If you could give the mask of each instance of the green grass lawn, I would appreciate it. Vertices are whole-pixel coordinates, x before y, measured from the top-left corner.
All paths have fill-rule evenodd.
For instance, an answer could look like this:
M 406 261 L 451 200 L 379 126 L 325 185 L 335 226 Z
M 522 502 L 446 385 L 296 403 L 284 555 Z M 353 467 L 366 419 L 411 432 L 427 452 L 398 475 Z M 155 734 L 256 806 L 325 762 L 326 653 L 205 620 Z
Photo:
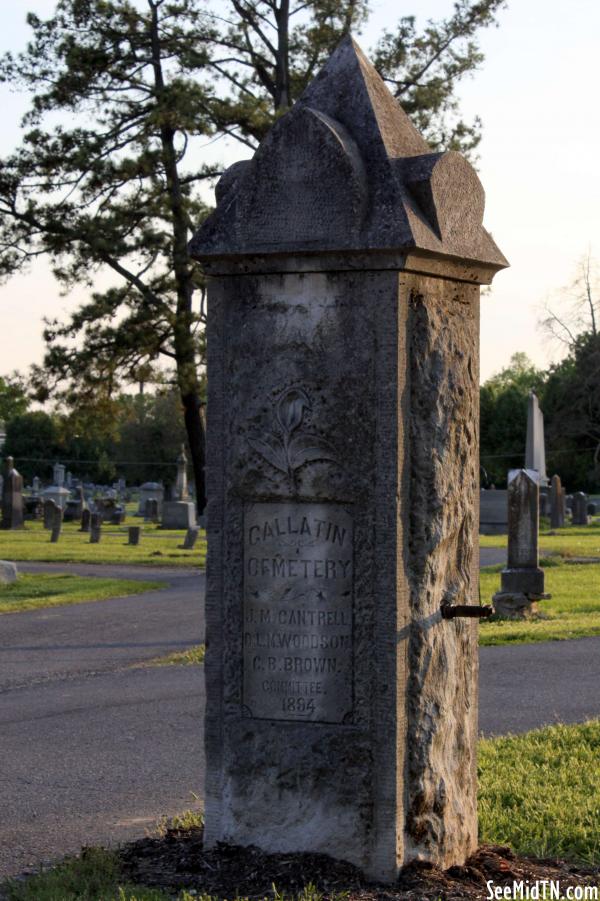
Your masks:
M 479 741 L 479 819 L 480 841 L 511 846 L 517 854 L 565 859 L 592 864 L 600 864 L 600 720 L 579 725 L 550 727 L 520 735 Z M 200 886 L 195 894 L 183 892 L 176 895 L 123 883 L 117 853 L 90 847 L 77 858 L 69 858 L 53 870 L 17 883 L 8 883 L 0 887 L 6 894 L 7 901 L 169 901 L 210 900 L 201 894 Z M 202 815 L 191 811 L 181 817 L 178 828 L 197 828 L 202 822 Z M 323 896 L 310 887 L 311 873 L 306 872 L 307 887 L 298 896 L 299 901 L 317 901 Z
M 159 666 L 186 665 L 198 665 L 204 663 L 205 653 L 205 645 L 201 644 L 190 648 L 186 651 L 173 653 L 134 665 L 136 667 Z
M 132 595 L 164 587 L 164 582 L 159 582 L 93 577 L 84 577 L 60 573 L 49 574 L 20 574 L 16 582 L 6 585 L 0 585 L 0 614 L 79 603 L 105 600 L 111 598 Z
M 596 720 L 576 726 L 557 725 L 517 736 L 511 736 L 481 741 L 479 749 L 479 816 L 480 836 L 482 841 L 509 845 L 520 854 L 542 857 L 562 857 L 596 864 L 600 863 L 600 721 Z
M 539 607 L 541 618 L 529 621 L 482 621 L 480 627 L 480 646 L 534 642 L 577 638 L 587 636 L 600 635 L 600 564 L 568 564 L 552 559 L 544 569 L 545 575 L 546 591 L 552 594 L 551 600 L 541 601 Z M 493 595 L 500 587 L 500 566 L 483 568 L 480 575 L 481 602 L 490 603 Z
M 556 554 L 566 557 L 600 557 L 600 521 L 595 520 L 588 526 L 567 526 L 555 530 L 540 529 L 540 554 Z M 507 543 L 507 535 L 479 535 L 480 547 L 505 547 Z
M 183 544 L 185 531 L 161 530 L 153 523 L 144 523 L 142 519 L 129 517 L 123 526 L 103 525 L 100 544 L 90 544 L 90 534 L 79 532 L 79 522 L 63 524 L 61 537 L 55 545 L 50 542 L 50 532 L 44 529 L 42 521 L 26 522 L 26 529 L 13 531 L 0 531 L 0 559 L 23 561 L 124 564 L 156 566 L 204 566 L 206 555 L 206 536 L 204 531 L 200 532 L 194 550 L 182 550 L 179 546 Z M 127 525 L 141 526 L 142 532 L 139 546 L 128 546 Z

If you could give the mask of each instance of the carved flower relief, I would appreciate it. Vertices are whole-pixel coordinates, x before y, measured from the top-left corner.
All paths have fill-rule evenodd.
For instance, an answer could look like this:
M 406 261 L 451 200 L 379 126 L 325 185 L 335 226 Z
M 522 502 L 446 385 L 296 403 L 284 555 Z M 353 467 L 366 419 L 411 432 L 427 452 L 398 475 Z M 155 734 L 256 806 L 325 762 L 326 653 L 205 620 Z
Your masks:
M 249 436 L 248 441 L 251 447 L 276 470 L 285 474 L 293 486 L 297 471 L 306 464 L 325 461 L 336 462 L 335 450 L 328 441 L 320 436 L 303 431 L 304 414 L 312 410 L 307 393 L 301 388 L 295 387 L 286 390 L 279 399 L 275 407 L 274 418 L 276 429 L 262 437 Z

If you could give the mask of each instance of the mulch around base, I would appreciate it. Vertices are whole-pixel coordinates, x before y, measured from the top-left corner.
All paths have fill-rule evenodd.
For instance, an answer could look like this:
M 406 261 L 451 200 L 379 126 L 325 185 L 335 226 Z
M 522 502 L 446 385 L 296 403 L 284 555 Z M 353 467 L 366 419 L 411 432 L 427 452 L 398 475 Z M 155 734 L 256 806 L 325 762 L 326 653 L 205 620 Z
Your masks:
M 383 885 L 370 882 L 351 864 L 334 860 L 325 855 L 308 853 L 282 854 L 267 854 L 254 847 L 241 847 L 222 844 L 208 850 L 203 849 L 202 828 L 187 830 L 170 830 L 161 838 L 145 838 L 124 846 L 120 852 L 125 877 L 132 882 L 169 891 L 196 889 L 197 893 L 224 899 L 244 898 L 253 899 L 273 898 L 273 887 L 288 896 L 298 894 L 309 883 L 327 899 L 344 892 L 346 901 L 382 901 L 396 899 L 441 899 L 447 901 L 488 898 L 487 880 L 492 880 L 495 886 L 512 885 L 513 881 L 523 881 L 531 886 L 539 879 L 559 882 L 562 895 L 568 886 L 600 885 L 600 867 L 589 867 L 556 860 L 541 860 L 518 857 L 507 847 L 484 845 L 462 866 L 455 866 L 444 872 L 427 864 L 415 863 L 404 869 L 396 885 Z

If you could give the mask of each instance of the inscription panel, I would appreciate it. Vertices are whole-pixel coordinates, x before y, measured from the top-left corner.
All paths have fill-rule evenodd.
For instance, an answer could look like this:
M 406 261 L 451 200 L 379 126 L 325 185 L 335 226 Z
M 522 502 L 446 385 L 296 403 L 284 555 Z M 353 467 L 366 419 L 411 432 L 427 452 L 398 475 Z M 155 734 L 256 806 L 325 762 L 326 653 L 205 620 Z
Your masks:
M 341 504 L 287 503 L 258 503 L 246 505 L 244 515 L 243 707 L 245 716 L 267 719 L 308 721 L 334 723 L 349 722 L 352 716 L 353 672 L 352 620 L 353 598 L 353 519 Z

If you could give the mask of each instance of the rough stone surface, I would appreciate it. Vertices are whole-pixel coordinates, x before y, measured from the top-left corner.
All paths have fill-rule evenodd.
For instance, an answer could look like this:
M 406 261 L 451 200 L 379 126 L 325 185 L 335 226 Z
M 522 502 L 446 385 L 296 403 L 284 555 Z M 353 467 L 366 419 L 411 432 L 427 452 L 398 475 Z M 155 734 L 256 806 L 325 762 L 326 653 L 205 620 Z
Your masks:
M 196 236 L 191 249 L 216 277 L 210 284 L 208 335 L 209 371 L 207 482 L 209 486 L 207 598 L 206 843 L 254 844 L 267 851 L 315 851 L 350 861 L 375 878 L 393 881 L 402 865 L 419 858 L 444 866 L 462 863 L 476 847 L 477 627 L 473 619 L 441 619 L 441 605 L 477 603 L 479 285 L 506 262 L 481 226 L 484 194 L 472 169 L 458 155 L 432 155 L 353 42 L 347 39 L 295 108 L 278 122 L 253 159 L 223 176 L 217 211 Z

